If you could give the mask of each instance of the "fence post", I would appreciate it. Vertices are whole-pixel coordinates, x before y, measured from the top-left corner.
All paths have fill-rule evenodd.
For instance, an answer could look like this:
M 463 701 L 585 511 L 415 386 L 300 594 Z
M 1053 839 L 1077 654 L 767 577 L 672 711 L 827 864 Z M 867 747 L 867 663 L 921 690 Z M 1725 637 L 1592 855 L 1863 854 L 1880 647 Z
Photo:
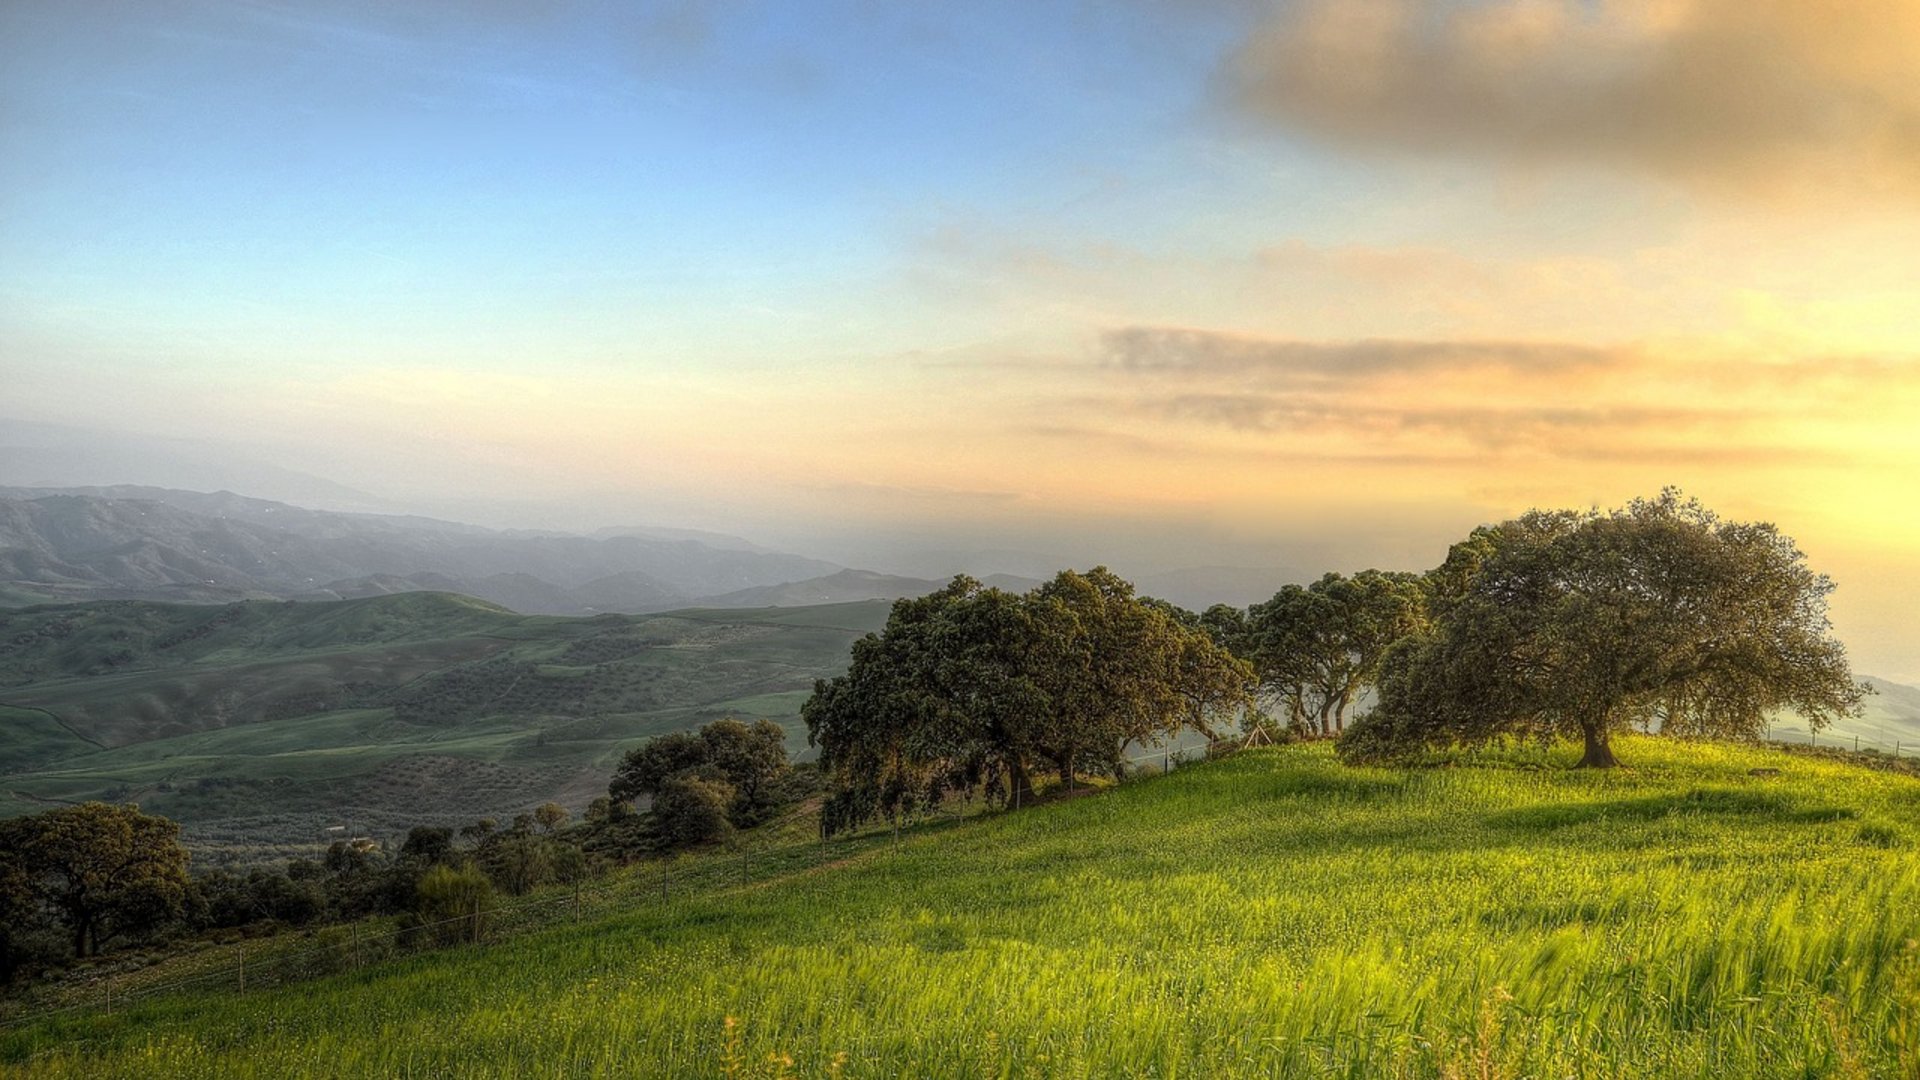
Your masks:
M 670 870 L 668 866 L 663 863 L 662 868 L 661 893 L 661 897 L 663 904 L 667 902 L 669 898 Z
M 239 991 L 244 992 L 246 987 L 246 956 L 243 942 L 239 947 L 238 956 L 239 960 L 238 969 L 238 987 Z
M 1860 737 L 1856 734 L 1855 741 L 1855 752 L 1858 753 L 1860 746 Z
M 362 959 L 360 943 L 360 923 L 356 920 L 352 925 L 353 964 L 356 971 L 362 967 Z
M 741 868 L 741 881 L 743 885 L 750 882 L 749 853 L 743 846 L 741 853 L 742 857 Z

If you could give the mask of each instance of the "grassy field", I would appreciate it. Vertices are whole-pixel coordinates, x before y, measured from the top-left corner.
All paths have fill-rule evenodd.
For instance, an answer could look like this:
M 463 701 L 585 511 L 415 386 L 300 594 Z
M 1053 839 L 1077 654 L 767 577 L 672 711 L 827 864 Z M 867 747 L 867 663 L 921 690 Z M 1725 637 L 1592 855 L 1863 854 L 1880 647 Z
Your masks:
M 23 1077 L 543 1076 L 1911 1077 L 1920 1063 L 1920 780 L 1768 750 L 1623 739 L 1620 772 L 1571 771 L 1571 752 L 1514 751 L 1417 772 L 1345 769 L 1321 745 L 1257 751 L 1048 807 L 982 818 L 775 879 L 537 933 L 492 947 L 426 955 L 285 990 L 185 998 L 25 1029 L 0 1038 L 0 1060 Z
M 794 751 L 805 746 L 797 710 L 815 679 L 843 671 L 852 639 L 884 620 L 885 603 L 580 618 L 525 616 L 451 594 L 413 593 L 321 604 L 261 601 L 219 606 L 110 602 L 0 612 L 0 815 L 93 798 L 134 802 L 180 821 L 203 860 L 256 858 L 311 849 L 337 824 L 356 834 L 388 835 L 419 823 L 455 824 L 482 816 L 506 817 L 554 797 L 577 806 L 600 792 L 617 753 L 645 737 L 729 715 L 770 718 L 788 727 Z

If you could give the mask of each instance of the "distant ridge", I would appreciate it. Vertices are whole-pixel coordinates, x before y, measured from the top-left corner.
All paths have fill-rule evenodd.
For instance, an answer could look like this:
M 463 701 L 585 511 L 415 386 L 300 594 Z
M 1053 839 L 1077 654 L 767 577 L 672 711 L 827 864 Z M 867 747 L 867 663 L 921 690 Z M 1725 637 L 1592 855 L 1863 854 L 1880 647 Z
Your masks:
M 951 579 L 939 580 L 883 574 L 862 570 L 843 570 L 833 574 L 791 583 L 746 589 L 700 600 L 700 606 L 714 608 L 794 607 L 867 600 L 890 600 L 927 595 L 945 586 Z M 1023 592 L 1038 584 L 1037 580 L 1008 575 L 993 575 L 983 579 L 983 584 L 1013 592 Z
M 664 529 L 653 536 L 626 529 L 597 537 L 552 533 L 507 532 L 421 517 L 319 511 L 222 492 L 205 493 L 128 486 L 65 489 L 0 488 L 0 603 L 128 599 L 215 603 L 251 598 L 331 599 L 430 589 L 471 594 L 531 615 L 663 610 L 712 596 L 815 578 L 841 569 L 832 563 L 763 549 L 742 540 L 711 534 L 714 544 Z
M 702 599 L 702 606 L 721 608 L 793 607 L 862 600 L 887 600 L 925 595 L 939 589 L 944 583 L 927 579 L 882 574 L 864 570 L 843 570 L 832 574 L 795 582 L 749 588 Z

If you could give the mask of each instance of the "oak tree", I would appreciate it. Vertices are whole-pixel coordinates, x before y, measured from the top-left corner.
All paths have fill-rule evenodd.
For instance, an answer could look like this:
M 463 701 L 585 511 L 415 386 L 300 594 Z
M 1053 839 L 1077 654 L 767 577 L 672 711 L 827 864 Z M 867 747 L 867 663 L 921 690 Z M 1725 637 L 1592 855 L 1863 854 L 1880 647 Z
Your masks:
M 1480 743 L 1507 735 L 1578 738 L 1586 767 L 1612 767 L 1611 735 L 1633 727 L 1677 735 L 1755 738 L 1772 710 L 1794 709 L 1816 728 L 1858 711 L 1867 689 L 1851 678 L 1843 645 L 1831 636 L 1826 604 L 1834 583 L 1809 569 L 1802 551 L 1772 524 L 1725 521 L 1697 502 L 1672 489 L 1609 513 L 1535 512 L 1477 533 L 1449 556 L 1449 583 L 1430 632 L 1394 651 L 1384 667 L 1378 708 L 1350 732 L 1342 751 L 1356 760 L 1390 758 L 1429 747 Z
M 136 806 L 90 802 L 20 819 L 9 828 L 13 851 L 11 874 L 65 923 L 76 956 L 92 956 L 113 937 L 142 933 L 180 916 L 189 885 L 187 851 L 179 842 L 179 825 L 168 819 L 141 813 Z
M 1331 572 L 1309 586 L 1287 585 L 1270 600 L 1249 609 L 1239 634 L 1243 648 L 1252 659 L 1264 692 L 1279 704 L 1290 727 L 1325 737 L 1343 732 L 1348 712 L 1361 692 L 1376 680 L 1384 655 L 1392 645 L 1418 631 L 1426 619 L 1426 593 L 1417 576 L 1368 569 L 1350 577 Z

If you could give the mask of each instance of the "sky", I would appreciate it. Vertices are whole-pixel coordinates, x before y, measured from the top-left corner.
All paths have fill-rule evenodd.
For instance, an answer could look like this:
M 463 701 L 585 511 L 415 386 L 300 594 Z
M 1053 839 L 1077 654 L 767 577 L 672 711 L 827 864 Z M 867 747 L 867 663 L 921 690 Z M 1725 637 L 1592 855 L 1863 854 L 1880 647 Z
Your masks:
M 842 559 L 919 572 L 1004 551 L 1154 569 L 1200 564 L 1423 568 L 1473 526 L 1537 506 L 1609 506 L 1677 484 L 1729 517 L 1774 520 L 1835 580 L 1834 619 L 1862 671 L 1920 678 L 1920 205 L 1920 0 L 1183 0 L 1159 3 L 337 2 L 11 0 L 0 11 L 0 411 L 8 422 L 197 441 L 369 492 L 392 505 L 495 524 L 588 527 L 637 521 L 727 529 Z

